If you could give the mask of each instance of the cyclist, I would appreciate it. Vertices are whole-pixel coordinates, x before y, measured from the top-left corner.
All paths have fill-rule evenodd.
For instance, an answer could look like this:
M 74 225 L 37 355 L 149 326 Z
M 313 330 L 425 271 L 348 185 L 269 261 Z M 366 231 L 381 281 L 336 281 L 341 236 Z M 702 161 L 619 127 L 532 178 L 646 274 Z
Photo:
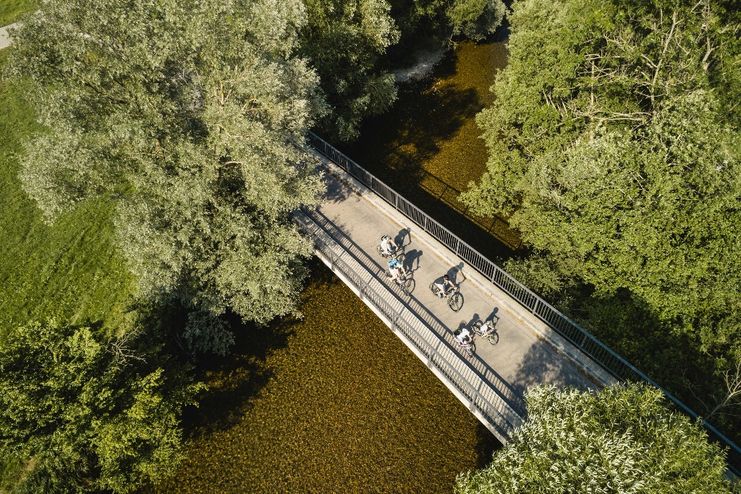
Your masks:
M 437 290 L 437 294 L 439 298 L 442 298 L 453 289 L 454 291 L 457 287 L 447 274 L 446 274 L 435 282 L 435 286 Z
M 381 238 L 380 247 L 382 255 L 386 257 L 393 255 L 397 251 L 398 247 L 388 235 L 383 235 Z
M 400 282 L 401 277 L 406 276 L 406 271 L 404 267 L 400 261 L 396 258 L 391 258 L 387 263 L 391 279 L 397 282 Z
M 455 337 L 459 344 L 464 347 L 470 345 L 473 341 L 472 335 L 468 328 L 462 327 L 455 333 Z

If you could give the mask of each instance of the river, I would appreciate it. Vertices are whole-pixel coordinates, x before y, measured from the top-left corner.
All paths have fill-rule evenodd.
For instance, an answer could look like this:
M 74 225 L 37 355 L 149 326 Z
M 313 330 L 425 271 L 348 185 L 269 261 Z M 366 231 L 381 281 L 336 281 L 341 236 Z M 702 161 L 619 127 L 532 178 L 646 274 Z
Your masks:
M 157 487 L 158 492 L 205 493 L 345 492 L 450 493 L 456 474 L 487 464 L 498 442 L 400 340 L 346 287 L 326 268 L 317 261 L 312 264 L 312 275 L 301 301 L 302 320 L 276 323 L 267 328 L 245 329 L 240 335 L 235 354 L 226 360 L 210 362 L 206 378 L 213 388 L 187 420 L 189 433 L 185 462 L 170 482 Z M 493 81 L 494 69 L 506 63 L 506 50 L 500 42 L 477 45 L 468 43 L 459 45 L 436 69 L 431 79 L 403 87 L 394 110 L 364 125 L 361 143 L 349 148 L 351 156 L 358 156 L 377 173 L 410 191 L 427 180 L 440 180 L 459 190 L 484 171 L 486 154 L 473 118 L 491 99 L 488 89 Z

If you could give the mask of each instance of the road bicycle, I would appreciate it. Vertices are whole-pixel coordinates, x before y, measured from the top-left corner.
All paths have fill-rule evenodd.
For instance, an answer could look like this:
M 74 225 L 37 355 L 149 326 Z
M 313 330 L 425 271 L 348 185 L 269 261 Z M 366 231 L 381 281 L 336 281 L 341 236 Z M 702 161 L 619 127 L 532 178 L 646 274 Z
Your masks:
M 393 280 L 407 295 L 411 294 L 415 287 L 416 283 L 411 273 L 405 267 L 400 275 L 395 279 Z M 390 271 L 386 269 L 386 274 L 387 278 L 392 278 Z
M 447 303 L 451 310 L 458 312 L 462 308 L 464 301 L 463 295 L 461 294 L 458 286 L 456 286 L 448 289 L 442 298 L 446 298 Z M 430 286 L 430 289 L 435 296 L 440 297 L 441 290 L 437 284 L 433 282 Z
M 491 320 L 484 322 L 480 320 L 474 322 L 472 328 L 475 335 L 481 337 L 486 338 L 490 344 L 495 345 L 499 342 L 499 335 L 494 326 L 495 322 Z

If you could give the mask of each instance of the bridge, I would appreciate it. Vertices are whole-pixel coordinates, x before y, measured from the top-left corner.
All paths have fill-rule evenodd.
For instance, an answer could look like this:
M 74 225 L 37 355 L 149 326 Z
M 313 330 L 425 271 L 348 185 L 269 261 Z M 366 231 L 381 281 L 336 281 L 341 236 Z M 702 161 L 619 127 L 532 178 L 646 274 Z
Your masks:
M 434 220 L 317 136 L 312 135 L 311 140 L 325 172 L 327 195 L 319 208 L 304 211 L 296 217 L 301 229 L 314 240 L 316 254 L 401 340 L 501 442 L 506 443 L 525 416 L 524 393 L 528 387 L 539 383 L 590 389 L 615 382 L 615 377 L 582 352 L 578 347 L 552 329 L 543 318 L 556 311 Z M 402 289 L 385 275 L 386 261 L 376 252 L 381 234 L 388 234 L 406 249 L 405 264 L 412 273 L 416 284 L 410 293 Z M 453 330 L 476 321 L 494 319 L 499 340 L 493 345 L 483 338 L 474 338 L 477 351 L 470 357 L 455 342 Z M 459 286 L 464 299 L 463 307 L 456 313 L 429 289 L 430 283 L 447 273 Z M 531 300 L 532 307 L 525 306 L 518 299 Z
M 700 418 L 696 413 L 574 322 L 531 291 L 376 177 L 312 132 L 308 140 L 324 171 L 328 191 L 322 204 L 314 210 L 306 210 L 296 216 L 301 229 L 314 240 L 316 254 L 401 340 L 501 442 L 506 443 L 514 430 L 525 419 L 524 392 L 529 386 L 540 384 L 594 389 L 623 380 L 644 381 L 660 389 L 676 407 L 694 419 Z M 375 249 L 382 234 L 393 236 L 406 250 L 405 265 L 414 274 L 415 287 L 410 294 L 386 278 L 384 261 Z M 489 318 L 495 319 L 499 340 L 494 346 L 482 338 L 477 339 L 475 355 L 469 356 L 454 342 L 453 329 Z M 464 306 L 455 313 L 429 290 L 429 284 L 446 273 L 456 280 L 464 297 Z M 729 449 L 729 470 L 737 475 L 741 449 L 708 422 L 702 421 L 711 438 Z
M 324 203 L 315 210 L 304 210 L 295 217 L 304 232 L 314 240 L 316 254 L 427 366 L 451 391 L 501 442 L 506 443 L 525 417 L 524 392 L 530 385 L 543 384 L 593 389 L 621 380 L 644 381 L 660 389 L 677 408 L 692 418 L 700 420 L 712 439 L 728 450 L 729 473 L 739 477 L 741 470 L 741 448 L 679 400 L 625 360 L 406 199 L 314 133 L 308 139 L 326 173 L 328 191 Z M 417 288 L 409 294 L 386 279 L 382 260 L 376 253 L 375 247 L 381 234 L 390 234 L 406 246 L 408 267 L 413 270 Z M 461 353 L 452 336 L 452 329 L 488 318 L 495 320 L 499 340 L 495 346 L 482 339 L 477 342 L 476 353 L 470 357 Z M 457 313 L 452 312 L 444 301 L 435 297 L 427 288 L 434 280 L 446 272 L 459 283 L 464 297 L 464 307 Z M 0 27 L 0 50 L 11 45 L 10 29 L 20 26 L 16 24 Z

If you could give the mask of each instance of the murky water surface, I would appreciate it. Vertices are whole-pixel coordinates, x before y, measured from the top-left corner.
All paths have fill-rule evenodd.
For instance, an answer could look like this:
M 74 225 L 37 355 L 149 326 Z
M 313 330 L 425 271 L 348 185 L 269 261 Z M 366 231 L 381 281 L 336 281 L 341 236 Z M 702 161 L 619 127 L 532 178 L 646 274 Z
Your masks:
M 487 152 L 474 118 L 483 108 L 494 103 L 490 89 L 498 70 L 506 66 L 507 54 L 505 43 L 496 42 L 477 44 L 466 42 L 447 54 L 428 79 L 403 85 L 399 94 L 399 100 L 391 111 L 368 120 L 361 130 L 361 138 L 355 143 L 342 147 L 348 155 L 415 203 L 484 254 L 501 258 L 510 256 L 521 243 L 517 234 L 509 229 L 504 219 L 473 217 L 470 226 L 464 217 L 469 211 L 458 199 L 459 193 L 468 188 L 469 183 L 480 178 L 485 169 Z
M 171 482 L 161 487 L 157 492 L 204 493 L 352 492 L 427 493 L 450 493 L 456 474 L 489 462 L 496 440 L 400 340 L 344 285 L 327 269 L 317 263 L 302 302 L 304 320 L 244 334 L 239 346 L 238 357 L 219 365 L 208 376 L 215 389 L 189 421 L 197 425 L 187 451 L 187 461 Z

